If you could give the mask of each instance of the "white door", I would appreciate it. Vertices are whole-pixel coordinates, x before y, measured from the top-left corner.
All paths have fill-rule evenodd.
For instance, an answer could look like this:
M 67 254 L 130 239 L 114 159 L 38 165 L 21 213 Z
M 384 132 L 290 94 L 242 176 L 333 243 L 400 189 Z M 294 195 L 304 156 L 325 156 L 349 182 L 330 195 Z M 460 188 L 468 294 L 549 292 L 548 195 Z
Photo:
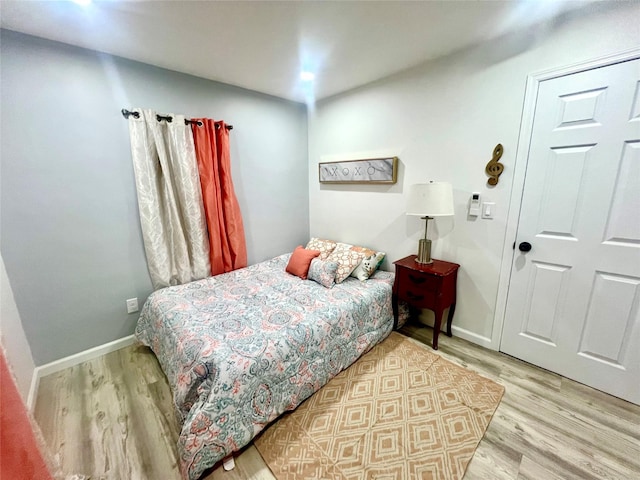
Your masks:
M 500 349 L 504 352 L 629 401 L 640 404 L 640 58 L 540 82 L 531 134 L 523 193 L 502 338 Z M 532 248 L 528 253 L 518 251 L 521 242 L 528 242 Z

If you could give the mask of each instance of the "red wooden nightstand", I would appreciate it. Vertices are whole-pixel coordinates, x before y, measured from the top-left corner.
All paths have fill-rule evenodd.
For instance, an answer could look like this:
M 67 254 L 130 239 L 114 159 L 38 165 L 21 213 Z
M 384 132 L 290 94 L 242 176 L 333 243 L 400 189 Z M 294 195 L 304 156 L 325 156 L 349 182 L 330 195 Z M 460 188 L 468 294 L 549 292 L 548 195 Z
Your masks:
M 456 304 L 456 287 L 457 273 L 460 265 L 453 263 L 434 259 L 432 264 L 420 264 L 415 262 L 416 255 L 411 255 L 393 263 L 396 267 L 396 273 L 393 291 L 392 301 L 394 316 L 394 329 L 397 325 L 398 319 L 398 300 L 406 301 L 413 309 L 431 309 L 435 314 L 433 341 L 433 349 L 438 350 L 438 338 L 440 331 L 443 311 L 450 306 L 447 322 L 447 335 L 452 337 L 451 326 Z

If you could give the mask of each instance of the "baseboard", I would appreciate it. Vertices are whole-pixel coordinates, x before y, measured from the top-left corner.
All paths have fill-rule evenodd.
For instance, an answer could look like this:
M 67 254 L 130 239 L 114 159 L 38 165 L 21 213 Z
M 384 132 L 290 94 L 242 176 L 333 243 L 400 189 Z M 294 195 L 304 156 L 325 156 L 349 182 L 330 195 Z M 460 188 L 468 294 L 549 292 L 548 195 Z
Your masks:
M 35 406 L 35 402 L 39 385 L 40 379 L 46 376 L 99 357 L 118 350 L 134 343 L 135 339 L 134 335 L 131 335 L 75 354 L 35 368 L 33 374 L 32 380 L 27 400 L 27 407 L 31 412 Z
M 492 343 L 492 339 L 478 334 L 454 325 L 451 326 L 452 334 L 456 337 L 458 337 L 491 350 L 498 350 Z
M 37 391 L 38 390 L 40 377 L 37 375 L 38 367 L 36 367 L 33 372 L 32 379 L 28 393 L 26 405 L 29 411 L 33 412 L 35 406 L 35 402 Z

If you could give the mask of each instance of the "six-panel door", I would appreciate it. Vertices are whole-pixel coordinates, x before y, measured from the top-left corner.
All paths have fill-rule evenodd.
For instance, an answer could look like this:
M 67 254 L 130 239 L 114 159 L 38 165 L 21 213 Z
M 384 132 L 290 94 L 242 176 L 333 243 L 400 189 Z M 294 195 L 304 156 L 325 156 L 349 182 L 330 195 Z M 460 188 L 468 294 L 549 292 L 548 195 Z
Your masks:
M 535 112 L 516 243 L 529 242 L 533 248 L 527 253 L 517 251 L 513 262 L 501 348 L 504 352 L 640 405 L 640 59 L 621 63 L 540 82 Z

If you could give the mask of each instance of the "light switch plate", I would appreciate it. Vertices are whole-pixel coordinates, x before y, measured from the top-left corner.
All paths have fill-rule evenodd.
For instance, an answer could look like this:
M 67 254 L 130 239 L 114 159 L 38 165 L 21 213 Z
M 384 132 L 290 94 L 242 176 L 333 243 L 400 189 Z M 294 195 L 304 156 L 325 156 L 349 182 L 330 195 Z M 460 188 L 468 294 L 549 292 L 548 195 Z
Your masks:
M 482 218 L 491 219 L 494 217 L 495 213 L 495 202 L 483 202 L 482 205 Z

